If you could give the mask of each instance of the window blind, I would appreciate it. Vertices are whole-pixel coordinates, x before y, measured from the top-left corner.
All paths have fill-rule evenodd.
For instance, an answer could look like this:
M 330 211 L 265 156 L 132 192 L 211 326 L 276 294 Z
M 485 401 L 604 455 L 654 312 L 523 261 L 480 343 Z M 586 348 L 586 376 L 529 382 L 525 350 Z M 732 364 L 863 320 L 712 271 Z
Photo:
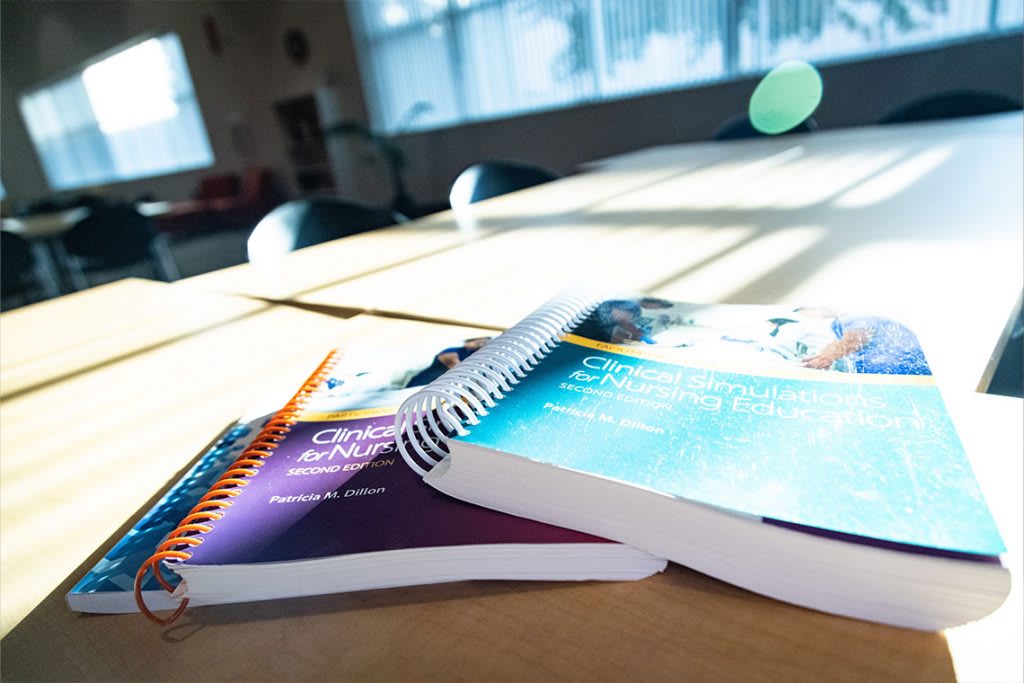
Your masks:
M 672 89 L 763 72 L 792 57 L 819 62 L 867 57 L 982 34 L 1018 30 L 1024 23 L 1023 0 L 383 0 L 350 2 L 353 27 L 373 125 L 379 132 L 393 134 Z

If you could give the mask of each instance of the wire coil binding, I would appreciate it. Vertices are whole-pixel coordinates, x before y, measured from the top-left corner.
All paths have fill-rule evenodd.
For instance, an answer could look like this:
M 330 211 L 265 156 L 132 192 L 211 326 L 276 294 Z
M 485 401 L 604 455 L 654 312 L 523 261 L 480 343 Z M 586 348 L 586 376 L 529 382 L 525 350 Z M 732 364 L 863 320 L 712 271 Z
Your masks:
M 239 496 L 251 477 L 257 476 L 266 459 L 270 458 L 298 420 L 304 406 L 327 379 L 339 360 L 339 351 L 331 352 L 286 404 L 272 416 L 252 442 L 231 464 L 148 559 L 138 569 L 134 582 L 135 601 L 142 613 L 152 621 L 162 625 L 169 625 L 179 618 L 188 606 L 189 598 L 184 598 L 169 617 L 163 618 L 156 615 L 146 606 L 142 590 L 147 575 L 151 570 L 159 585 L 170 593 L 176 589 L 161 571 L 163 561 L 185 561 L 193 555 L 187 550 L 203 543 L 202 535 L 211 531 L 215 522 L 223 517 L 224 511 L 232 505 L 232 499 Z
M 593 288 L 584 287 L 568 291 L 551 300 L 403 402 L 396 415 L 395 430 L 399 450 L 406 463 L 422 477 L 448 454 L 447 445 L 451 436 L 469 434 L 466 425 L 474 425 L 509 392 L 546 356 L 552 352 L 563 336 L 582 322 L 602 299 Z

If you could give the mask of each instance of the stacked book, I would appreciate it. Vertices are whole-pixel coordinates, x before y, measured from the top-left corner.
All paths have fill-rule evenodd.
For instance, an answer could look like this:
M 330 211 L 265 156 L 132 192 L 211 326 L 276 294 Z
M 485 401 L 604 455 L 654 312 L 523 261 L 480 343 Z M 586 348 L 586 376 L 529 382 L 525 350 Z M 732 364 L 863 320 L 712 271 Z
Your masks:
M 918 629 L 937 630 L 982 617 L 1002 604 L 1011 586 L 1002 542 L 914 333 L 897 321 L 873 315 L 851 315 L 820 308 L 688 304 L 647 297 L 599 297 L 569 292 L 496 337 L 456 338 L 397 358 L 366 361 L 346 352 L 331 355 L 281 410 L 234 424 L 67 596 L 71 608 L 82 611 L 142 611 L 165 623 L 190 606 L 473 579 L 546 580 L 638 580 L 662 570 L 668 560 L 764 595 L 825 612 Z

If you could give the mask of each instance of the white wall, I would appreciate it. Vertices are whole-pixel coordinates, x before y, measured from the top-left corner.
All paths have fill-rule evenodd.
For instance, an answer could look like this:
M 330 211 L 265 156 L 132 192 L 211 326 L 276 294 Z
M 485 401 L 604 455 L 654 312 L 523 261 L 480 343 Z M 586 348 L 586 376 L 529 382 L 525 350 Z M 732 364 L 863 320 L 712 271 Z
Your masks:
M 365 106 L 344 4 L 341 0 L 263 2 L 256 0 L 114 0 L 104 1 L 4 0 L 0 5 L 0 176 L 12 198 L 36 198 L 50 193 L 17 109 L 18 93 L 116 45 L 151 30 L 171 29 L 180 35 L 217 161 L 213 168 L 115 185 L 106 191 L 128 198 L 146 192 L 166 200 L 190 196 L 199 178 L 213 172 L 239 171 L 252 164 L 269 165 L 284 179 L 290 174 L 273 108 L 274 101 L 311 92 L 325 80 L 334 84 L 344 116 L 365 119 Z M 567 173 L 581 162 L 651 145 L 707 139 L 724 118 L 743 109 L 756 81 L 746 80 L 409 135 L 400 139 L 410 161 L 407 176 L 412 193 L 422 201 L 445 200 L 451 179 L 462 169 L 480 159 L 523 159 Z M 822 67 L 826 94 L 815 117 L 823 129 L 871 123 L 896 106 L 923 95 L 951 89 L 979 89 L 1021 99 L 1024 76 L 1020 34 L 862 62 Z M 352 158 L 358 182 L 344 190 L 370 201 L 385 201 L 391 191 L 381 169 Z M 298 67 L 284 56 L 283 35 L 289 28 L 299 28 L 310 36 L 310 62 Z M 219 56 L 208 48 L 202 22 L 207 15 L 216 20 L 224 48 Z M 232 144 L 231 127 L 240 122 L 249 127 L 254 143 L 248 156 Z

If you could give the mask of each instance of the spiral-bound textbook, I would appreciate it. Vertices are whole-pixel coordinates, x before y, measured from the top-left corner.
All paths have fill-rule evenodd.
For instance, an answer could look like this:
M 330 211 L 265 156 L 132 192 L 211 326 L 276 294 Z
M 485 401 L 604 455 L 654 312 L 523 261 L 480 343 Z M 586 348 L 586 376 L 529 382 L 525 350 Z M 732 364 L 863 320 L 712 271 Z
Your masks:
M 753 591 L 820 611 L 933 631 L 978 618 L 1000 606 L 1009 591 L 1010 577 L 999 556 L 1006 551 L 915 335 L 902 323 L 882 316 L 779 306 L 685 304 L 648 297 L 599 298 L 572 292 L 548 303 L 404 403 L 395 420 L 405 461 L 436 489 L 479 505 L 620 541 Z
M 248 447 L 286 397 L 268 397 L 223 431 L 188 469 L 132 527 L 66 595 L 68 606 L 75 611 L 104 613 L 133 612 L 139 609 L 133 591 L 135 578 L 140 566 L 217 481 L 228 468 Z M 373 347 L 348 347 L 341 363 L 335 366 L 325 384 L 332 401 L 344 396 L 394 390 L 425 384 L 441 375 L 450 366 L 465 358 L 488 338 L 484 337 L 465 337 L 482 331 L 441 326 L 435 327 L 418 325 L 414 328 L 417 342 L 386 343 L 378 336 Z M 174 609 L 179 603 L 151 575 L 139 589 L 150 609 Z M 382 331 L 382 335 L 408 336 L 409 331 L 396 323 Z
M 268 419 L 267 414 L 250 418 L 244 417 L 226 429 L 175 484 L 141 518 L 66 595 L 67 605 L 74 611 L 96 613 L 123 613 L 139 611 L 132 591 L 137 570 L 156 547 L 209 489 L 232 462 L 245 450 Z M 177 605 L 152 577 L 140 589 L 151 609 L 174 609 Z
M 167 624 L 191 606 L 253 601 L 400 586 L 481 579 L 554 580 L 636 580 L 663 570 L 665 561 L 631 547 L 586 534 L 500 513 L 453 499 L 429 487 L 401 461 L 394 436 L 394 415 L 401 401 L 415 392 L 416 388 L 339 394 L 332 391 L 333 354 L 266 425 L 140 568 L 135 580 L 140 609 L 155 621 Z M 177 611 L 169 617 L 156 616 L 141 589 L 150 574 L 168 591 Z M 457 352 L 449 348 L 438 356 Z

